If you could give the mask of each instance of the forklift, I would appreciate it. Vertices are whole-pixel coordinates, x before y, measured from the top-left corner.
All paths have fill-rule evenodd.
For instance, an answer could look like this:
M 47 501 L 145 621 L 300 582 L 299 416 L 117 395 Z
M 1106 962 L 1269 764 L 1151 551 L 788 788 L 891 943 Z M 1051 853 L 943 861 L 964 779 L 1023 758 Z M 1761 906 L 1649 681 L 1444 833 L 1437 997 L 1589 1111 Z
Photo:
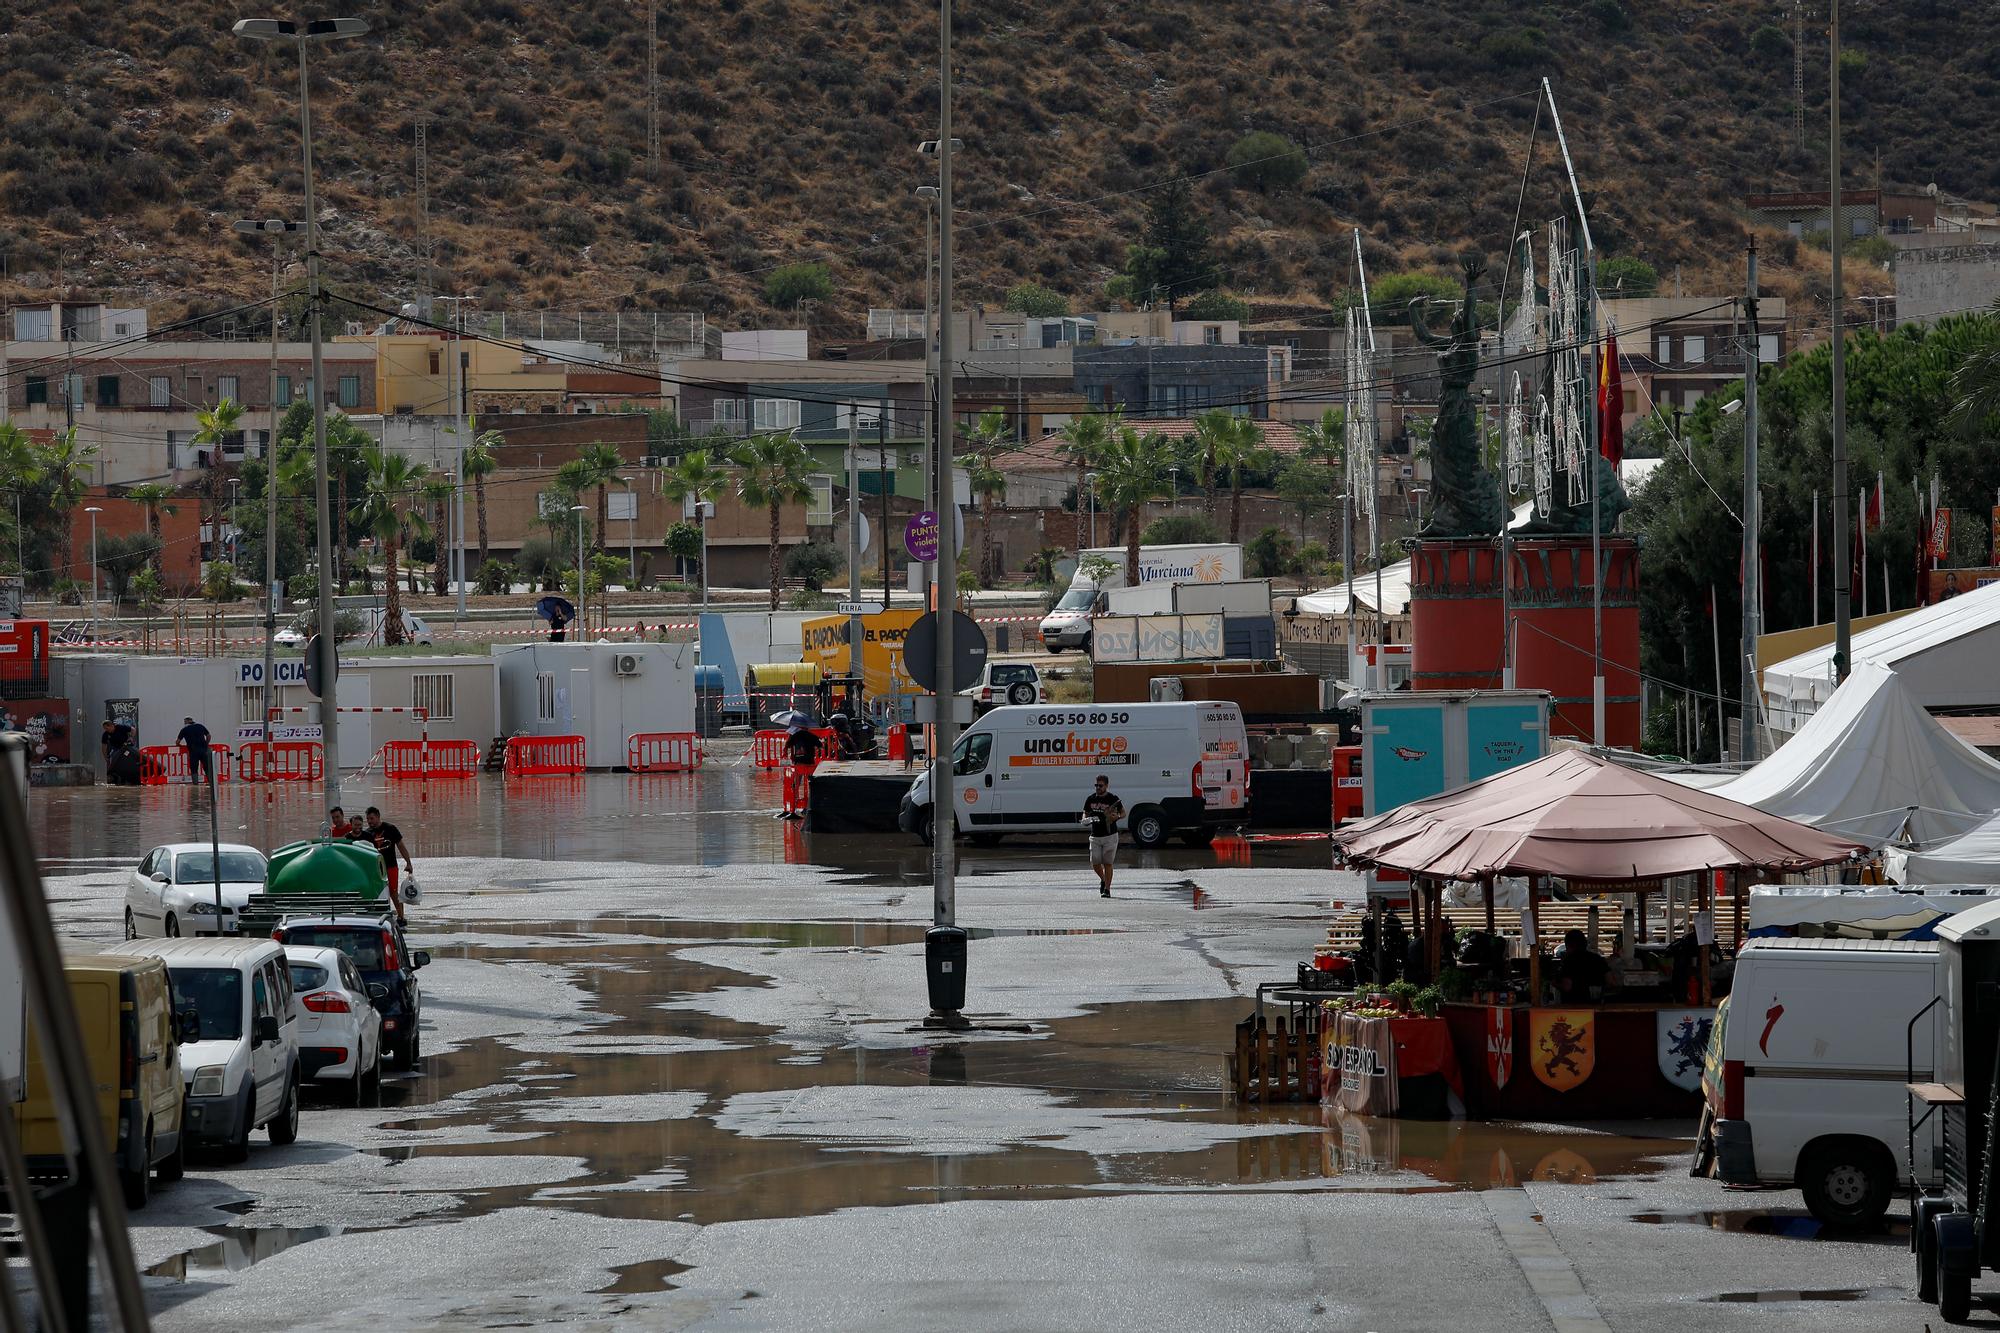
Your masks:
M 1934 1115 L 1942 1125 L 1938 1186 L 1914 1190 L 1911 1205 L 1911 1245 L 1917 1261 L 1919 1299 L 1936 1305 L 1944 1323 L 1965 1324 L 1972 1306 L 1972 1283 L 1986 1271 L 2000 1272 L 2000 1215 L 1996 1215 L 1995 1194 L 2000 1188 L 2000 1142 L 1992 1132 L 2000 1110 L 2000 903 L 1991 903 L 1939 921 L 1935 931 L 1940 947 L 1939 995 L 1911 1021 L 1911 1033 L 1932 1008 L 1940 1008 L 1935 1083 L 1908 1083 L 1912 1180 L 1916 1136 Z

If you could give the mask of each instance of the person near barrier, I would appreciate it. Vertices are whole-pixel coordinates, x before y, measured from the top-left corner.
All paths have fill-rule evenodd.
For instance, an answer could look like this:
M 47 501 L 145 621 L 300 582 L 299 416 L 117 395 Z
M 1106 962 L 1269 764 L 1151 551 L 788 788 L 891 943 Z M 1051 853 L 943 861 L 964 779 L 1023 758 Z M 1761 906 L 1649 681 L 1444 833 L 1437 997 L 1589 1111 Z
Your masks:
M 185 725 L 177 735 L 177 740 L 185 753 L 190 782 L 212 783 L 215 777 L 209 730 L 189 716 L 184 718 Z M 197 779 L 197 770 L 204 776 Z
M 414 876 L 414 866 L 399 827 L 384 821 L 380 809 L 371 805 L 365 812 L 365 824 L 354 836 L 356 840 L 364 841 L 374 846 L 383 859 L 389 893 L 399 923 L 404 921 L 404 913 L 399 888 L 400 879 L 396 857 L 400 854 L 403 866 Z
M 779 817 L 789 819 L 805 817 L 811 775 L 821 755 L 821 739 L 802 723 L 795 721 L 788 730 L 784 745 L 789 765 L 786 779 L 786 807 Z

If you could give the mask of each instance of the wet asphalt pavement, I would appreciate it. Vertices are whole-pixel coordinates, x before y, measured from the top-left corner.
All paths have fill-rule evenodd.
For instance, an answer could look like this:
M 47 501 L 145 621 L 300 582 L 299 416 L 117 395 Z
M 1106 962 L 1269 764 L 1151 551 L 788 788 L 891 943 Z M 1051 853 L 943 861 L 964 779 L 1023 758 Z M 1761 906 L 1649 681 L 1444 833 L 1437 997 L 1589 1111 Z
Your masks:
M 1114 899 L 1098 899 L 1078 845 L 1032 839 L 964 852 L 958 919 L 972 930 L 969 1010 L 1027 1032 L 925 1033 L 921 938 L 931 910 L 925 851 L 910 838 L 815 838 L 774 817 L 779 784 L 721 756 L 699 775 L 434 783 L 429 795 L 350 781 L 346 805 L 380 804 L 410 840 L 425 898 L 411 913 L 414 942 L 429 949 L 422 1067 L 385 1077 L 380 1106 L 351 1109 L 314 1099 L 291 1148 L 256 1142 L 245 1165 L 199 1160 L 134 1219 L 133 1237 L 161 1328 L 482 1328 L 578 1324 L 640 1328 L 1595 1329 L 1924 1328 L 1904 1235 L 1827 1236 L 1805 1216 L 1795 1192 L 1738 1193 L 1686 1178 L 1687 1122 L 1578 1127 L 1374 1121 L 1297 1107 L 1239 1107 L 1226 1095 L 1223 1054 L 1258 982 L 1283 979 L 1323 933 L 1326 903 L 1355 887 L 1329 870 L 1324 841 L 1236 842 L 1124 858 Z M 188 789 L 37 791 L 34 813 L 60 928 L 79 944 L 118 937 L 124 877 L 146 847 L 207 832 Z M 271 848 L 311 828 L 317 794 L 243 787 L 223 793 L 221 837 Z

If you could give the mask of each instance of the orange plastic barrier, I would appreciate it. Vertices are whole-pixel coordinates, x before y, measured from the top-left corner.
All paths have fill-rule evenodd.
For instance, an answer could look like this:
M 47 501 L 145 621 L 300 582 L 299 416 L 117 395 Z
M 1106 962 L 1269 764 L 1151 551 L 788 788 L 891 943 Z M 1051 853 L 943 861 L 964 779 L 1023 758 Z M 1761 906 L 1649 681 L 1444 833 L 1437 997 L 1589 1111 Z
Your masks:
M 787 761 L 785 743 L 787 732 L 779 730 L 761 730 L 753 733 L 753 765 L 760 769 L 774 769 L 784 766 Z
M 783 808 L 786 813 L 804 814 L 808 806 L 811 776 L 818 765 L 808 766 L 789 766 L 784 769 Z
M 1336 827 L 1348 821 L 1361 818 L 1363 813 L 1362 746 L 1341 746 L 1335 748 L 1333 756 L 1333 822 Z
M 272 742 L 268 750 L 262 743 L 250 743 L 241 747 L 237 756 L 237 778 L 242 781 L 321 781 L 324 773 L 324 746 L 318 741 Z
M 141 781 L 149 786 L 193 781 L 185 748 L 178 745 L 141 746 Z M 231 779 L 231 751 L 228 745 L 211 745 L 216 782 L 223 783 Z
M 672 733 L 656 732 L 634 734 L 628 738 L 626 767 L 633 773 L 662 773 L 690 771 L 700 767 L 705 755 L 694 733 Z
M 513 737 L 506 744 L 503 770 L 510 776 L 581 774 L 584 770 L 585 744 L 583 736 Z
M 385 777 L 394 780 L 439 777 L 457 778 L 475 776 L 479 770 L 482 755 L 476 742 L 439 740 L 434 741 L 398 740 L 385 743 L 380 752 Z
M 910 756 L 910 751 L 907 725 L 899 723 L 889 726 L 887 736 L 887 757 L 891 760 L 907 760 Z

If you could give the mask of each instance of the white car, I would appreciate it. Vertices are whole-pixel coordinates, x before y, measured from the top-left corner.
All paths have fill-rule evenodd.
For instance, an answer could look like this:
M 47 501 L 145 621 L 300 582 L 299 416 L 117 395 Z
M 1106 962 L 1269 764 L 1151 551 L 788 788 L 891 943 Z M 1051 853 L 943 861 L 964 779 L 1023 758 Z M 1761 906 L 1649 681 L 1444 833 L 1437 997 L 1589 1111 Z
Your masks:
M 267 866 L 265 855 L 253 847 L 228 843 L 220 844 L 221 910 L 217 913 L 215 849 L 208 842 L 167 844 L 151 850 L 129 876 L 124 917 L 125 939 L 236 933 L 236 916 L 251 894 L 264 892 Z
M 345 1083 L 350 1103 L 359 1106 L 380 1090 L 380 1018 L 365 983 L 346 954 L 334 947 L 287 946 L 285 950 L 291 979 L 302 1078 Z
M 982 716 L 993 708 L 1004 705 L 1025 705 L 1048 702 L 1047 690 L 1037 667 L 1031 663 L 1015 662 L 996 662 L 989 659 L 985 664 L 979 681 L 973 686 L 960 692 L 962 696 L 973 699 L 975 716 Z
M 364 647 L 380 647 L 385 641 L 386 611 L 382 608 L 363 608 L 351 613 L 357 618 L 358 628 L 340 638 L 340 643 Z M 280 647 L 302 649 L 308 641 L 310 628 L 316 621 L 316 613 L 308 611 L 297 618 L 291 625 L 278 629 L 273 636 L 273 642 Z M 404 642 L 415 645 L 433 645 L 434 632 L 423 619 L 406 610 L 401 612 Z

